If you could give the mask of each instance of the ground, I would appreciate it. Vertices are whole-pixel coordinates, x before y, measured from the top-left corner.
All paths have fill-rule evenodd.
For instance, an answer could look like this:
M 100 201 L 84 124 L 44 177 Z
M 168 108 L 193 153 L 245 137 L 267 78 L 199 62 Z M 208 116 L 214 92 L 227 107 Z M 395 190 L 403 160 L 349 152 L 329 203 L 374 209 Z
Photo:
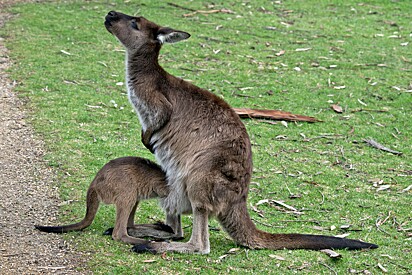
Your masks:
M 82 271 L 88 256 L 77 251 L 66 242 L 60 235 L 41 233 L 34 229 L 34 224 L 56 222 L 59 200 L 58 191 L 55 187 L 56 183 L 56 176 L 43 160 L 45 152 L 45 147 L 42 141 L 33 131 L 24 101 L 12 90 L 17 84 L 10 80 L 6 71 L 11 64 L 7 50 L 4 45 L 4 39 L 0 37 L 0 218 L 0 274 L 84 274 L 88 272 Z M 6 21 L 11 19 L 11 15 L 3 12 L 6 6 L 16 2 L 16 0 L 0 1 L 0 29 Z

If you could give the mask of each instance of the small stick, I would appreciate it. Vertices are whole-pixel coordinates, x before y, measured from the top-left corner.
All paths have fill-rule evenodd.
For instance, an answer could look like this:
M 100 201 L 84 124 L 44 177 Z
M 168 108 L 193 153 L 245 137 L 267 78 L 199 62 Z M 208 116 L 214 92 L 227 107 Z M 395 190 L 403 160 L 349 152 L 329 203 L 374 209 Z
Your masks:
M 363 139 L 364 142 L 373 147 L 383 151 L 389 152 L 396 155 L 402 155 L 402 152 L 396 151 L 388 148 L 378 143 L 372 139 Z
M 194 12 L 197 10 L 181 6 L 177 4 L 169 2 L 170 3 L 166 3 L 169 5 L 180 9 L 191 11 Z
M 364 112 L 362 111 L 369 112 L 388 112 L 388 110 L 386 109 L 371 109 L 359 108 L 357 109 L 351 110 L 352 113 L 359 112 Z
M 287 209 L 291 210 L 295 212 L 299 212 L 298 211 L 297 209 L 282 202 L 277 200 L 273 200 L 271 201 Z
M 318 190 L 322 197 L 322 200 L 320 204 L 321 206 L 323 204 L 325 199 L 324 194 L 320 191 Z
M 221 10 L 197 10 L 191 13 L 185 14 L 182 16 L 187 17 L 194 16 L 196 14 L 202 14 L 206 15 L 216 13 L 227 13 L 232 14 L 233 12 L 229 10 L 223 9 L 219 9 Z
M 56 267 L 52 266 L 39 266 L 36 268 L 42 269 L 57 270 L 65 269 L 68 267 L 64 266 L 54 266 Z
M 325 266 L 327 268 L 336 275 L 338 274 L 336 271 L 326 264 L 321 262 L 319 262 L 319 264 Z

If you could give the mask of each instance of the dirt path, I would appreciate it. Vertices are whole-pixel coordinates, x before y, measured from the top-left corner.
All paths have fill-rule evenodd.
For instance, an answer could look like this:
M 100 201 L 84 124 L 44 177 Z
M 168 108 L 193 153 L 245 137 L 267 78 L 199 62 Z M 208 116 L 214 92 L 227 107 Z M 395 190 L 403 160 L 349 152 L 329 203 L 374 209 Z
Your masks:
M 56 178 L 52 170 L 46 166 L 43 160 L 44 152 L 44 144 L 35 135 L 28 119 L 24 104 L 13 91 L 15 85 L 8 77 L 5 71 L 10 65 L 7 50 L 4 46 L 4 39 L 0 37 L 0 274 L 84 274 L 88 272 L 77 270 L 84 266 L 88 256 L 77 252 L 58 235 L 41 233 L 34 230 L 33 224 L 44 222 L 52 223 L 56 218 L 59 204 L 58 191 L 53 187 Z M 11 0 L 7 1 L 0 0 L 0 28 L 2 28 L 5 21 L 10 19 L 11 15 L 3 13 L 5 6 L 16 1 Z

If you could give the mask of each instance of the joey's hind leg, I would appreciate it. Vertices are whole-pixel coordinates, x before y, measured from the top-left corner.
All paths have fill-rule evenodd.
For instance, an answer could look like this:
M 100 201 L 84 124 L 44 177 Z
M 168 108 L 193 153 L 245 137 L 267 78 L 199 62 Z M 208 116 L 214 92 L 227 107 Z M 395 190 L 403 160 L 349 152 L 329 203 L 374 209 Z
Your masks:
M 137 200 L 131 211 L 128 217 L 127 222 L 127 228 L 135 226 L 134 225 L 134 218 L 137 207 L 139 203 Z M 112 235 L 114 230 L 113 226 L 112 228 L 108 228 L 103 234 L 104 235 Z M 118 219 L 116 219 L 117 224 L 119 224 Z M 117 207 L 116 210 L 117 212 Z
M 112 234 L 112 238 L 115 240 L 120 241 L 131 244 L 144 244 L 149 242 L 146 240 L 137 238 L 129 236 L 127 229 L 127 225 L 130 220 L 130 216 L 135 210 L 137 206 L 137 202 L 136 204 L 129 203 L 128 200 L 123 200 L 116 203 L 116 222 Z
M 127 234 L 130 238 L 149 238 L 157 240 L 168 240 L 170 239 L 177 240 L 182 238 L 176 236 L 173 229 L 168 225 L 161 222 L 158 222 L 154 224 L 134 224 L 134 218 L 136 210 L 138 203 L 136 203 L 131 212 L 127 220 L 127 232 L 125 233 L 122 228 L 123 219 L 123 215 L 119 213 L 118 216 L 122 216 L 115 221 L 118 226 L 115 235 L 115 228 L 109 228 L 102 234 L 107 235 L 117 236 L 116 239 L 120 239 Z

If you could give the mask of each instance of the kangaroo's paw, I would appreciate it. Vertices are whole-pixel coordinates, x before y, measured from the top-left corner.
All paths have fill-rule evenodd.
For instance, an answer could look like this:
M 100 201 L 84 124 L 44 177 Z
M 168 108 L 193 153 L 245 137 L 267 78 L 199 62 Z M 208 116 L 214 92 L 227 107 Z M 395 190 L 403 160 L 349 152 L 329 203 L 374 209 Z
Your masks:
M 161 223 L 158 223 L 154 224 L 136 224 L 132 227 L 128 227 L 128 234 L 131 236 L 139 238 L 143 238 L 145 237 L 150 238 L 156 240 L 167 240 L 172 239 L 177 236 L 176 235 L 171 227 L 165 224 Z
M 170 226 L 166 224 L 161 221 L 157 221 L 157 222 L 153 224 L 153 225 L 155 229 L 163 231 L 174 234 L 174 232 L 172 228 L 171 226 L 170 228 Z
M 108 228 L 105 232 L 104 230 L 103 235 L 110 235 L 110 237 L 113 233 L 114 229 L 112 226 L 111 228 Z
M 211 248 L 207 247 L 202 248 L 200 243 L 194 244 L 190 241 L 186 243 L 166 242 L 151 242 L 146 244 L 142 244 L 136 245 L 132 248 L 132 251 L 138 253 L 151 253 L 153 254 L 167 252 L 185 253 L 196 254 L 208 254 Z
M 148 244 L 142 244 L 134 245 L 131 249 L 131 251 L 139 254 L 143 253 L 147 253 L 156 254 L 157 252 L 155 248 L 151 247 L 151 243 L 146 243 Z

